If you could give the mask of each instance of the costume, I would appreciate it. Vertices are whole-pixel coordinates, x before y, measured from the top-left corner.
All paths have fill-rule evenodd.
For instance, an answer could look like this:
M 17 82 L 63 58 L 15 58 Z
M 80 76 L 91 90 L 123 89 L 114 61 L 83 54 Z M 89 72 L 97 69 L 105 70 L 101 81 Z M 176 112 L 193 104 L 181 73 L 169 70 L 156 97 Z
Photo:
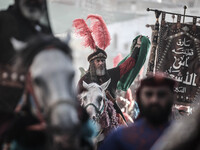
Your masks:
M 99 150 L 143 150 L 149 150 L 154 143 L 160 136 L 163 132 L 169 125 L 170 123 L 168 122 L 157 127 L 153 126 L 146 121 L 144 118 L 140 119 L 130 126 L 126 128 L 124 127 L 119 128 L 111 133 L 105 140 L 104 143 L 100 146 Z
M 103 20 L 101 16 L 95 15 L 90 15 L 86 18 L 91 20 L 91 27 L 89 28 L 83 19 L 78 19 L 74 20 L 73 25 L 76 29 L 76 33 L 81 36 L 84 37 L 83 45 L 87 47 L 90 47 L 94 52 L 88 56 L 88 60 L 90 64 L 90 66 L 88 72 L 79 80 L 78 87 L 78 93 L 81 93 L 86 90 L 83 86 L 83 81 L 84 81 L 89 84 L 90 83 L 94 82 L 100 85 L 107 81 L 111 78 L 111 82 L 109 85 L 107 89 L 114 100 L 115 98 L 115 93 L 117 86 L 119 80 L 133 69 L 134 69 L 138 57 L 141 52 L 140 51 L 140 46 L 138 46 L 136 42 L 139 37 L 136 38 L 133 42 L 129 56 L 127 56 L 123 63 L 114 68 L 106 70 L 104 75 L 100 76 L 99 76 L 94 73 L 95 69 L 93 65 L 95 59 L 97 58 L 101 58 L 106 59 L 107 55 L 105 51 L 106 47 L 109 46 L 110 42 L 110 36 L 104 21 Z M 144 44 L 143 41 L 146 40 L 147 42 L 145 43 L 146 47 L 144 48 L 148 49 L 150 41 L 146 37 L 142 37 L 142 45 Z M 117 102 L 113 102 L 114 104 L 114 108 L 116 109 L 117 113 L 119 113 L 123 116 L 120 109 L 119 108 L 116 103 Z M 133 81 L 132 79 L 131 84 Z

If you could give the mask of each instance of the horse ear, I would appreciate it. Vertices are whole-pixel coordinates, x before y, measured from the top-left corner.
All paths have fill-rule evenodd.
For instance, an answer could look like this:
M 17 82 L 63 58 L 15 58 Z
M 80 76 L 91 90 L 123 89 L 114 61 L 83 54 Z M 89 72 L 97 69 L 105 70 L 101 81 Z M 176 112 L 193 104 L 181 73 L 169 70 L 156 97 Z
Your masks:
M 10 39 L 12 46 L 13 44 L 13 48 L 17 51 L 19 51 L 27 47 L 27 43 L 26 43 L 22 41 L 17 40 L 17 39 L 13 37 Z
M 83 87 L 87 89 L 89 88 L 89 86 L 84 80 L 83 82 Z
M 109 80 L 102 84 L 101 87 L 103 90 L 106 90 L 108 87 L 111 81 L 111 79 L 109 79 Z

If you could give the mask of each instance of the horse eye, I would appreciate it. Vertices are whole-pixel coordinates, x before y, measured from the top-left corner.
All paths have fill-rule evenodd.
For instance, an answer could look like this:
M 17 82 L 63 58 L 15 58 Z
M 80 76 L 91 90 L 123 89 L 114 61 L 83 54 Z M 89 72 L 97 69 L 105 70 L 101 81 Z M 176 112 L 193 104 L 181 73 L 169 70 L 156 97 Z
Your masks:
M 98 102 L 101 102 L 102 100 L 102 96 L 98 96 L 97 99 Z
M 34 84 L 38 85 L 38 86 L 42 84 L 42 82 L 41 78 L 37 77 L 33 80 L 34 82 Z
M 75 74 L 74 70 L 70 75 L 70 79 L 73 79 L 75 75 Z
M 87 96 L 84 96 L 83 98 L 84 102 L 87 98 Z

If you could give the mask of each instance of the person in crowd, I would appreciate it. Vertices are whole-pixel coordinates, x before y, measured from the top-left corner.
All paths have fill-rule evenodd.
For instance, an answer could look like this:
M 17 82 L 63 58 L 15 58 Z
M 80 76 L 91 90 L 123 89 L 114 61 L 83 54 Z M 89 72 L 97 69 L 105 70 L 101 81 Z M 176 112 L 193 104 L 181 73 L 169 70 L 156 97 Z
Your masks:
M 136 92 L 136 98 L 140 110 L 140 114 L 138 119 L 133 124 L 128 127 L 123 127 L 119 128 L 114 131 L 105 139 L 104 143 L 100 146 L 99 150 L 108 150 L 112 149 L 119 150 L 149 150 L 156 140 L 160 137 L 163 132 L 170 124 L 169 118 L 172 111 L 172 107 L 174 100 L 174 89 L 176 82 L 172 79 L 167 77 L 161 73 L 155 73 L 157 74 L 148 75 L 146 78 L 142 79 L 139 87 Z

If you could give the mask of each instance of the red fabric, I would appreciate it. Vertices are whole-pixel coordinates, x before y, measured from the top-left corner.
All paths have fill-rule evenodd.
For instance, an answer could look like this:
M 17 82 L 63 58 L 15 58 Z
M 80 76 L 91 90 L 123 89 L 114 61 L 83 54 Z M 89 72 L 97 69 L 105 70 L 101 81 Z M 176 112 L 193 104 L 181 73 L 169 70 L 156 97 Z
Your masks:
M 135 66 L 135 62 L 136 62 L 134 58 L 130 57 L 126 60 L 126 61 L 119 66 L 120 72 L 120 78 L 129 71 Z

